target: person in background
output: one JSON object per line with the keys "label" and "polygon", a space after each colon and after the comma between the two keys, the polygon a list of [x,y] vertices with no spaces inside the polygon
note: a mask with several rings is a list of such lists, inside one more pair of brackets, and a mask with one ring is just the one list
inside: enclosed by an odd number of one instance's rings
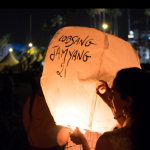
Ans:
{"label": "person in background", "polygon": [[14,81],[12,75],[13,77],[13,71],[14,70],[10,69],[9,68],[8,73],[5,79],[4,87],[3,91],[4,89],[4,98],[2,103],[3,111],[8,112],[14,113]]}
{"label": "person in background", "polygon": [[29,149],[32,150],[63,150],[65,146],[66,145],[59,146],[57,142],[57,135],[59,131],[61,128],[61,126],[57,126],[50,112],[45,100],[40,84],[40,78],[42,74],[42,69],[34,75],[34,80],[32,80],[33,93],[32,94],[30,97],[28,97],[24,105],[23,112],[23,123],[25,130],[27,134],[29,145]]}
{"label": "person in background", "polygon": [[[150,113],[149,109],[150,103],[150,75],[143,70],[139,68],[127,68],[119,71],[116,76],[113,82],[112,88],[109,88],[105,81],[100,81],[100,85],[97,87],[96,92],[104,101],[112,111],[114,118],[119,122],[120,128],[112,131],[108,131],[103,134],[98,138],[95,149],[98,150],[137,150],[150,149],[149,141],[150,141],[149,134],[150,136],[150,130],[148,121],[150,117]],[[81,144],[84,150],[89,150],[90,148],[87,141],[85,137],[77,127],[70,136],[71,140],[76,144]],[[106,90],[102,95],[101,90]]]}

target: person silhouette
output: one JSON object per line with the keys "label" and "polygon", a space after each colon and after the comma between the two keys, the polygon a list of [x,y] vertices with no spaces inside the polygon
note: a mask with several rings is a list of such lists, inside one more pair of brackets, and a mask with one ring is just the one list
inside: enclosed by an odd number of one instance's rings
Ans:
{"label": "person silhouette", "polygon": [[[134,67],[132,68],[121,69],[117,74],[114,80],[111,89],[106,82],[101,80],[101,84],[97,87],[96,91],[97,93],[111,109],[115,119],[119,122],[120,128],[112,131],[108,131],[103,133],[98,139],[96,145],[95,150],[120,150],[118,149],[124,150],[128,149],[129,150],[133,150],[150,149],[149,138],[150,130],[149,125],[147,122],[150,115],[149,109],[150,103],[150,93],[149,95],[150,87],[150,77],[148,73],[143,70],[139,68]],[[76,144],[82,144],[83,150],[90,150],[90,148],[86,138],[77,127],[70,136],[72,141]],[[100,92],[105,88],[105,93]]]}
{"label": "person silhouette", "polygon": [[24,105],[23,112],[23,123],[25,130],[27,134],[29,145],[29,149],[32,150],[63,150],[65,146],[64,145],[60,146],[59,145],[57,142],[57,135],[61,127],[56,125],[54,120],[46,103],[45,98],[42,91],[40,84],[40,78],[42,74],[42,69],[36,73],[33,78],[32,82],[33,92],[30,97],[28,97]]}
{"label": "person silhouette", "polygon": [[14,70],[10,69],[9,68],[8,73],[6,76],[4,86],[4,91],[3,95],[4,93],[3,107],[3,111],[8,112],[14,113],[14,81],[12,75],[13,77],[13,71]]}

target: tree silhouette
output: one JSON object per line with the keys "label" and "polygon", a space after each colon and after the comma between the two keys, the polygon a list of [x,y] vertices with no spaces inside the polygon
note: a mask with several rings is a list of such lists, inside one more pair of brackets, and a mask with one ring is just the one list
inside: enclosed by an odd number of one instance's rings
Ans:
{"label": "tree silhouette", "polygon": [[[106,9],[106,12],[110,15],[111,21],[111,26],[110,24],[111,28],[111,32],[112,32],[111,34],[113,34],[117,36],[118,36],[118,16],[121,16],[122,15],[122,11],[123,9],[114,8],[112,9]],[[113,27],[112,29],[113,21],[113,17],[114,19],[114,32],[113,32],[112,31]]]}
{"label": "tree silhouette", "polygon": [[[104,8],[97,8],[97,13],[99,17],[98,25],[98,29],[101,30],[102,30],[102,22],[101,24],[102,21],[101,16],[101,12],[105,13],[103,12],[105,11]],[[104,19],[104,18],[103,17],[103,19]]]}
{"label": "tree silhouette", "polygon": [[14,42],[13,41],[12,35],[10,33],[5,35],[0,39],[0,46],[3,47],[7,44]]}
{"label": "tree silhouette", "polygon": [[60,29],[61,27],[61,26],[65,24],[64,19],[62,16],[63,15],[57,14],[56,16],[55,14],[52,20],[52,21],[55,25],[58,24]]}
{"label": "tree silhouette", "polygon": [[88,14],[90,17],[90,24],[92,28],[92,17],[93,19],[93,27],[96,28],[96,20],[95,15],[99,14],[101,9],[97,8],[92,8],[88,9],[85,9],[85,10]]}
{"label": "tree silhouette", "polygon": [[61,14],[62,18],[62,26],[65,26],[69,21],[69,19],[74,17],[78,14],[76,14],[76,10],[74,9],[68,9],[64,10],[65,11]]}
{"label": "tree silhouette", "polygon": [[48,18],[46,19],[42,22],[40,28],[41,26],[41,30],[45,32],[45,47],[47,44],[46,40],[47,41],[48,32],[52,31],[50,30],[55,26],[55,22],[51,19],[53,18]]}

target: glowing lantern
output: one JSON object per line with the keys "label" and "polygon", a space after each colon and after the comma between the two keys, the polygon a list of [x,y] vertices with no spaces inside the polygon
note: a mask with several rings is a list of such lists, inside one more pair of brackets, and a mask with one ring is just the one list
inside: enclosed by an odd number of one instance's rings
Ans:
{"label": "glowing lantern", "polygon": [[65,27],[57,31],[50,43],[47,52],[44,63],[43,72],[41,79],[41,84],[47,104],[55,120],[56,124],[65,126],[78,127],[85,129],[102,133],[103,132],[111,129],[118,123],[113,118],[112,112],[99,96],[96,93],[96,88],[99,80],[105,80],[111,88],[112,83],[117,71],[123,68],[133,67],[137,67],[141,68],[140,63],[138,56],[136,52],[129,43],[117,37],[100,31],[93,28],[83,27]]}

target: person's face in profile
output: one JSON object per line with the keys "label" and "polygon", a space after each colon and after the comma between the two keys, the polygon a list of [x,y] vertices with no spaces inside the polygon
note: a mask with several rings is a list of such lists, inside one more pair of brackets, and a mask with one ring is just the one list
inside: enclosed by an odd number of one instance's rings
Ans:
{"label": "person's face in profile", "polygon": [[122,110],[127,106],[127,103],[125,99],[124,101],[121,97],[121,95],[116,88],[114,82],[111,89],[110,97],[109,95],[111,102],[112,100],[112,104],[114,111],[114,113],[118,114],[122,114]]}

